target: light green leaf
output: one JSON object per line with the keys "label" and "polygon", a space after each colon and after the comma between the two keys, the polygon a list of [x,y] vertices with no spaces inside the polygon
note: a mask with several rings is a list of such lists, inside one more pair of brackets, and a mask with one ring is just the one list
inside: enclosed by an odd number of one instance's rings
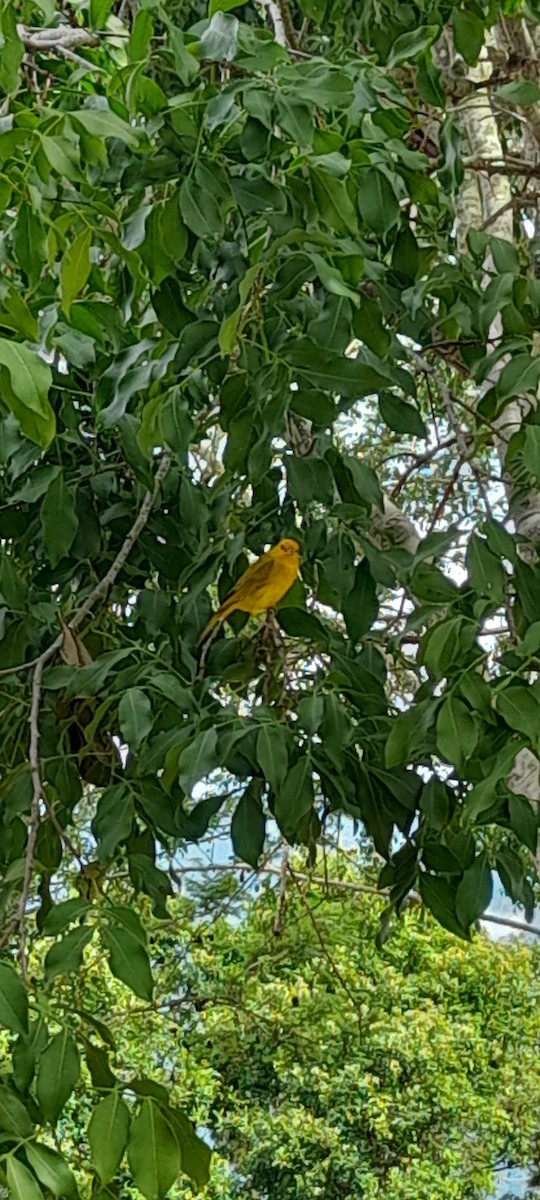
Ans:
{"label": "light green leaf", "polygon": [[120,728],[123,736],[128,744],[133,749],[137,749],[147,736],[153,727],[154,719],[150,700],[146,693],[137,687],[131,687],[125,692],[121,699],[118,712]]}
{"label": "light green leaf", "polygon": [[141,130],[136,129],[111,111],[106,111],[102,109],[80,109],[69,113],[70,120],[74,124],[81,127],[85,132],[99,139],[116,138],[122,141],[131,148],[135,148],[140,144],[141,136]]}
{"label": "light green leaf", "polygon": [[54,414],[47,396],[52,383],[52,375],[49,366],[41,359],[37,353],[20,343],[0,338],[0,367],[6,368],[5,372],[0,372],[0,378],[4,376],[3,398],[14,414],[26,437],[47,449],[55,434],[56,426]]}

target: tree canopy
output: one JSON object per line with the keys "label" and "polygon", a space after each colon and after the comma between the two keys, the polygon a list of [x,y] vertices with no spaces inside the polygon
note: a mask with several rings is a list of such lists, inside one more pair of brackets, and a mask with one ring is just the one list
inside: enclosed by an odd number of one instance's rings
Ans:
{"label": "tree canopy", "polygon": [[[379,931],[381,945],[411,891],[455,937],[467,941],[490,901],[493,873],[530,918],[537,878],[540,609],[540,482],[537,234],[540,27],[535,4],[368,2],[359,14],[346,0],[185,5],[84,0],[56,10],[51,0],[0,0],[2,114],[0,118],[0,932],[3,1020],[37,1062],[24,988],[46,1006],[51,976],[80,970],[89,928],[69,929],[64,902],[98,903],[119,871],[128,871],[133,897],[149,896],[155,917],[166,920],[177,852],[207,835],[219,811],[229,820],[235,854],[254,870],[281,840],[303,849],[311,866],[333,819],[351,818],[374,847],[387,900]],[[301,577],[260,630],[238,613],[201,654],[196,642],[212,611],[250,560],[285,535],[301,542]],[[148,1003],[154,986],[146,932],[126,898],[100,906],[99,938],[112,974]],[[31,1090],[28,1109],[10,1075],[5,1079],[8,1135],[27,1138],[34,1122],[55,1124],[61,1094]],[[76,1079],[80,1054],[65,1023],[38,1053]],[[36,931],[62,935],[45,974],[29,981],[27,944]],[[35,1198],[34,1166],[10,1153],[8,1186]]]}
{"label": "tree canopy", "polygon": [[[382,901],[362,891],[371,874],[331,859],[328,884],[307,886],[295,875],[275,937],[276,896],[269,885],[241,903],[226,873],[222,883],[198,883],[197,896],[172,900],[168,922],[150,921],[150,945],[156,980],[153,1003],[142,1004],[112,977],[100,956],[96,934],[108,906],[105,898],[86,914],[80,901],[66,901],[46,928],[49,1005],[58,1021],[70,1025],[83,1049],[84,1071],[64,1105],[59,1133],[62,1152],[74,1169],[82,1196],[96,1174],[107,1187],[101,1196],[152,1195],[153,1189],[189,1199],[207,1178],[209,1153],[201,1143],[181,1144],[181,1161],[193,1180],[179,1179],[174,1131],[185,1107],[213,1146],[212,1172],[203,1193],[207,1200],[243,1200],[248,1195],[283,1200],[330,1200],[486,1200],[502,1163],[529,1166],[533,1152],[539,1096],[536,1046],[539,1032],[538,949],[519,942],[494,943],[484,934],[466,947],[415,907],[408,910],[390,942],[379,952],[375,938]],[[62,946],[68,938],[81,944],[81,929],[87,945],[81,977],[62,971]],[[71,934],[54,936],[62,912],[75,923]],[[125,884],[115,883],[107,902],[122,900]],[[155,1144],[163,1174],[154,1176],[151,1159]],[[96,1094],[92,1097],[86,1075],[89,1071]],[[21,1045],[15,1058],[19,1083]],[[234,903],[234,921],[223,899]]]}

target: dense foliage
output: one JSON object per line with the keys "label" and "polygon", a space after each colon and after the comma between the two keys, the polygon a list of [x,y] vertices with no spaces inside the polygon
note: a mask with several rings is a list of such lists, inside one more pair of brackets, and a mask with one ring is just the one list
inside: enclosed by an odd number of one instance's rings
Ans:
{"label": "dense foliage", "polygon": [[[166,919],[177,848],[205,836],[217,811],[230,812],[235,854],[256,869],[275,834],[306,849],[311,864],[332,813],[347,814],[368,834],[382,863],[379,884],[390,892],[379,941],[412,888],[447,930],[466,940],[490,898],[494,870],[513,901],[533,911],[538,815],[540,576],[535,549],[540,533],[537,334],[540,316],[533,209],[539,98],[536,14],[527,4],[365,4],[303,0],[299,3],[178,5],[90,0],[55,10],[51,0],[0,0],[2,115],[0,119],[0,924],[0,1021],[20,1036],[24,1063],[1,1083],[11,1191],[35,1198],[37,1183],[59,1189],[14,1150],[38,1125],[54,1125],[79,1075],[83,1040],[48,1004],[51,977],[79,972],[94,926],[93,907],[118,871],[128,870],[133,895],[148,895],[156,917]],[[301,540],[301,578],[261,630],[237,615],[201,655],[196,642],[212,608],[254,555],[286,534]],[[154,986],[146,932],[126,897],[99,907],[98,942],[113,974],[150,1003]],[[31,996],[48,1014],[48,1034],[27,1023],[28,936],[36,931],[60,936]],[[190,1130],[146,1097],[136,1120],[189,1161]],[[89,907],[72,919],[58,904],[72,882]],[[167,1190],[161,1176],[141,1188],[151,1198]]]}
{"label": "dense foliage", "polygon": [[[56,976],[49,992],[49,1008],[84,1040],[85,1070],[61,1118],[61,1146],[84,1196],[95,1172],[111,1188],[105,1195],[132,1195],[132,1177],[146,1196],[152,1189],[150,1118],[134,1118],[134,1099],[147,1095],[144,1105],[166,1120],[157,1130],[163,1186],[173,1184],[178,1163],[168,1121],[186,1105],[202,1130],[210,1130],[214,1153],[207,1200],[242,1200],[247,1195],[292,1200],[324,1195],[325,1200],[476,1200],[489,1194],[501,1162],[529,1163],[540,1094],[535,1050],[539,1032],[537,951],[520,943],[493,944],[483,935],[466,947],[412,908],[381,953],[374,945],[380,902],[332,883],[330,889],[290,885],[279,938],[273,935],[277,901],[270,887],[239,908],[236,900],[234,922],[221,915],[223,904],[204,887],[202,901],[174,900],[169,921],[151,924],[151,951],[157,982],[154,1004],[141,1006],[99,961],[95,937],[85,954],[81,978]],[[182,1163],[205,1177],[204,1147],[193,1146]],[[366,875],[348,868],[340,878],[361,887]],[[90,1107],[86,1070],[101,1093]],[[235,890],[229,877],[217,890],[234,902]],[[48,976],[52,979],[58,940],[47,953]],[[193,1191],[183,1182],[170,1195],[190,1197]],[[71,900],[71,919],[81,914],[81,902]],[[101,920],[98,904],[89,922]]]}

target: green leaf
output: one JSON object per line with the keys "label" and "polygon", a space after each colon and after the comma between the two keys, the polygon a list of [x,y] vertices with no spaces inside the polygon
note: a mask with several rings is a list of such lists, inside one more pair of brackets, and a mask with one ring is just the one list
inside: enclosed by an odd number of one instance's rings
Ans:
{"label": "green leaf", "polygon": [[69,316],[71,305],[86,284],[91,270],[90,253],[92,238],[92,231],[88,228],[78,235],[68,247],[62,259],[60,266],[60,287],[62,299],[62,307],[67,316]]}
{"label": "green leaf", "polygon": [[41,505],[40,514],[45,552],[50,563],[54,569],[69,552],[75,539],[79,526],[79,521],[75,508],[73,493],[66,483],[62,470],[52,481]]}
{"label": "green leaf", "polygon": [[421,651],[422,661],[435,678],[439,679],[448,674],[451,667],[455,664],[461,667],[464,655],[468,652],[474,643],[477,631],[476,623],[459,616],[438,623],[431,628],[423,640]]}
{"label": "green leaf", "polygon": [[467,937],[466,928],[458,917],[456,909],[456,892],[451,884],[447,880],[422,872],[419,877],[419,889],[423,902],[430,910],[440,924],[451,932],[461,937]]}
{"label": "green leaf", "polygon": [[526,736],[536,745],[540,737],[540,705],[535,695],[529,687],[519,684],[506,688],[496,695],[496,706],[497,710],[509,726]]}
{"label": "green leaf", "polygon": [[118,712],[120,728],[122,734],[128,744],[133,750],[138,749],[153,727],[154,719],[150,700],[146,693],[137,687],[130,687],[124,694],[121,699]]}
{"label": "green leaf", "polygon": [[146,950],[139,940],[129,929],[116,925],[110,925],[102,931],[102,937],[104,948],[109,952],[109,964],[112,974],[143,1000],[151,1002],[153,995],[153,982],[148,955]]}
{"label": "green leaf", "polygon": [[485,851],[477,855],[472,863],[465,871],[456,891],[456,911],[461,924],[467,928],[479,918],[486,910],[490,902],[492,894],[492,878],[488,860]]}
{"label": "green leaf", "polygon": [[256,870],[264,847],[266,822],[260,799],[249,786],[239,801],[233,814],[231,824],[231,836],[235,855]]}
{"label": "green leaf", "polygon": [[4,963],[0,963],[0,1025],[9,1030],[22,1034],[28,1034],[28,1001],[26,991],[20,978],[13,968]]}
{"label": "green leaf", "polygon": [[286,197],[283,190],[278,187],[263,175],[235,176],[231,178],[231,187],[238,207],[248,214],[259,213],[284,212],[287,206]]}
{"label": "green leaf", "polygon": [[505,593],[504,594],[505,573],[501,563],[491,551],[485,541],[473,533],[470,538],[466,556],[466,567],[468,572],[470,585],[478,595],[488,597],[497,606],[504,603]]}
{"label": "green leaf", "polygon": [[75,920],[79,920],[87,914],[91,907],[89,903],[80,899],[71,899],[60,903],[54,906],[48,913],[43,925],[42,930],[42,934],[55,936],[61,933]]}
{"label": "green leaf", "polygon": [[533,475],[537,482],[540,482],[540,426],[534,425],[525,425],[525,441],[522,454],[524,464],[528,471]]}
{"label": "green leaf", "polygon": [[454,41],[457,50],[467,64],[474,65],[477,61],[484,42],[484,23],[473,11],[455,8],[452,13],[452,20],[454,32]]}
{"label": "green leaf", "polygon": [[528,106],[537,103],[540,99],[540,89],[537,84],[530,80],[514,80],[511,82],[503,85],[495,90],[495,96],[509,102],[519,105]]}
{"label": "green leaf", "polygon": [[438,38],[441,31],[438,25],[420,25],[414,31],[400,35],[392,44],[386,63],[387,67],[391,68],[402,62],[411,62]]}
{"label": "green leaf", "polygon": [[128,839],[132,831],[134,816],[134,797],[130,788],[124,782],[109,788],[102,792],[99,798],[95,816],[92,822],[92,832],[98,843],[98,854],[100,862],[105,863],[112,858],[118,845]]}
{"label": "green leaf", "polygon": [[222,9],[218,9],[211,18],[199,41],[199,52],[202,59],[219,62],[229,62],[233,60],[237,52],[239,22],[237,18],[225,14]]}
{"label": "green leaf", "polygon": [[379,408],[382,419],[389,428],[398,433],[407,434],[424,439],[428,436],[426,426],[418,411],[414,406],[403,401],[390,393],[384,393],[379,400]]}
{"label": "green leaf", "polygon": [[6,368],[5,372],[0,372],[0,380],[3,376],[3,399],[14,414],[25,436],[45,449],[49,446],[55,434],[56,425],[54,414],[48,399],[48,393],[52,383],[52,376],[50,368],[38,355],[23,344],[0,338],[0,367]]}
{"label": "green leaf", "polygon": [[534,808],[525,796],[510,793],[508,800],[509,820],[511,828],[518,838],[532,853],[536,853],[538,842],[538,822]]}
{"label": "green leaf", "polygon": [[141,130],[133,127],[114,113],[103,109],[80,109],[69,113],[70,121],[84,130],[83,131],[98,139],[115,138],[122,141],[131,148],[137,148],[141,140]]}
{"label": "green leaf", "polygon": [[506,558],[509,562],[514,563],[517,561],[517,550],[514,538],[506,529],[503,524],[496,521],[490,517],[486,519],[481,531],[485,534],[488,545],[493,554],[501,558]]}
{"label": "green leaf", "polygon": [[397,223],[400,213],[399,203],[395,192],[387,176],[381,171],[374,168],[369,168],[361,175],[358,190],[358,205],[360,213],[368,228],[382,237]]}
{"label": "green leaf", "polygon": [[9,94],[16,91],[20,86],[20,69],[22,60],[24,56],[24,45],[18,33],[17,24],[18,15],[16,9],[10,4],[4,4],[0,13],[0,35],[2,52],[0,56],[0,91]]}
{"label": "green leaf", "polygon": [[11,1133],[22,1140],[31,1137],[33,1133],[33,1123],[25,1106],[12,1090],[4,1084],[0,1084],[0,1130]]}
{"label": "green leaf", "polygon": [[118,1171],[127,1145],[130,1123],[130,1113],[128,1107],[118,1092],[114,1091],[101,1100],[93,1111],[87,1134],[92,1163],[104,1185],[110,1182]]}
{"label": "green leaf", "polygon": [[310,380],[323,391],[332,391],[358,399],[370,394],[377,393],[381,387],[388,386],[388,378],[371,366],[356,358],[351,358],[320,347],[305,337],[297,341],[287,349],[285,357],[293,370]]}
{"label": "green leaf", "polygon": [[[221,237],[224,231],[224,221],[222,213],[222,198],[207,186],[208,180],[199,167],[195,171],[193,175],[186,178],[181,185],[179,194],[180,208],[183,219],[188,227],[198,237],[204,238]],[[208,173],[210,168],[205,168]]]}
{"label": "green leaf", "polygon": [[274,813],[277,822],[282,832],[287,839],[294,839],[295,831],[305,815],[310,812],[313,806],[313,786],[311,762],[308,756],[303,756],[290,770],[276,797]]}
{"label": "green leaf", "polygon": [[378,614],[377,589],[366,558],[361,563],[356,567],[353,587],[342,601],[342,609],[348,633],[352,641],[356,643],[369,631]]}
{"label": "green leaf", "polygon": [[210,0],[209,7],[209,16],[211,17],[218,12],[227,12],[231,10],[242,6],[248,0]]}
{"label": "green leaf", "polygon": [[132,1122],[128,1150],[128,1159],[135,1185],[147,1200],[161,1200],[176,1181],[180,1172],[181,1164],[180,1146],[176,1135],[161,1109],[153,1099],[146,1098],[139,1113]]}
{"label": "green leaf", "polygon": [[178,765],[180,782],[185,791],[190,792],[195,783],[208,774],[218,765],[217,734],[215,727],[205,730],[198,731],[192,741],[182,748]]}
{"label": "green leaf", "polygon": [[70,931],[49,950],[45,959],[45,974],[48,981],[53,980],[57,975],[61,975],[74,971],[79,971],[82,963],[84,950],[91,940],[94,930],[83,926]]}
{"label": "green leaf", "polygon": [[473,752],[477,743],[477,730],[472,714],[463,702],[450,695],[443,701],[437,717],[437,745],[441,755],[459,770]]}
{"label": "green leaf", "polygon": [[302,458],[289,455],[286,460],[286,464],[289,492],[303,506],[312,502],[327,503],[331,504],[334,497],[334,482],[331,468],[325,460],[308,457]]}
{"label": "green leaf", "polygon": [[7,1159],[6,1175],[9,1194],[12,1200],[43,1200],[43,1194],[35,1175],[18,1159],[10,1154]]}
{"label": "green leaf", "polygon": [[287,774],[288,764],[287,732],[284,726],[265,723],[260,729],[257,737],[256,754],[257,760],[262,769],[265,778],[273,791],[277,793]]}
{"label": "green leaf", "polygon": [[210,1173],[211,1150],[208,1146],[195,1132],[192,1124],[186,1115],[177,1109],[167,1106],[166,1117],[176,1133],[180,1145],[182,1173],[187,1175],[200,1188],[204,1187],[209,1181]]}
{"label": "green leaf", "polygon": [[166,444],[177,454],[183,456],[185,455],[193,438],[195,426],[189,412],[187,401],[180,393],[173,391],[167,398],[161,409],[161,428]]}
{"label": "green leaf", "polygon": [[38,1061],[36,1089],[38,1102],[46,1120],[55,1125],[62,1109],[71,1095],[79,1079],[80,1073],[80,1066],[78,1050],[74,1039],[67,1029],[63,1028],[51,1041],[42,1053]]}
{"label": "green leaf", "polygon": [[77,1190],[74,1175],[61,1155],[49,1147],[37,1142],[28,1142],[25,1146],[25,1152],[30,1165],[41,1184],[56,1197],[77,1197]]}

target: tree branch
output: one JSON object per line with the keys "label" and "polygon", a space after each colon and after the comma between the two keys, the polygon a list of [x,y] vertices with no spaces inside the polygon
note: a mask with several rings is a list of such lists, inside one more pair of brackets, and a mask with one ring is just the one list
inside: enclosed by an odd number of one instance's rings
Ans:
{"label": "tree branch", "polygon": [[[32,801],[28,823],[28,830],[22,891],[17,912],[17,922],[20,933],[19,957],[22,977],[26,982],[27,976],[26,931],[25,922],[27,905],[31,884],[36,842],[40,819],[41,806],[44,800],[39,751],[39,722],[42,682],[44,668],[62,646],[65,634],[63,629],[56,639],[36,660],[33,674],[31,707],[29,721],[30,729],[29,761],[32,784]],[[114,561],[104,577],[95,587],[68,624],[70,631],[77,628],[99,600],[103,598],[116,579],[126,561],[133,546],[145,526],[164,479],[169,469],[171,460],[169,454],[164,454],[157,471],[153,490],[146,493],[139,512]]]}
{"label": "tree branch", "polygon": [[[63,25],[51,28],[28,27],[18,23],[17,28],[18,35],[28,53],[57,53],[64,55],[68,52],[72,52],[84,47],[96,47],[99,43],[99,39],[90,31],[81,27],[74,27],[67,25]],[[87,60],[81,60],[88,66]]]}

